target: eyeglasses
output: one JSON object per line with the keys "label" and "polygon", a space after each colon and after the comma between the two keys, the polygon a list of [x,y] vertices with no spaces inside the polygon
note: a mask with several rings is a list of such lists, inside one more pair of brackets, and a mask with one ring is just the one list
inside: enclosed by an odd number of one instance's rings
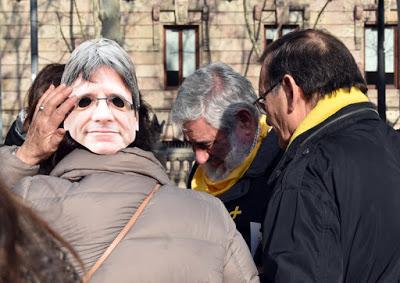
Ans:
{"label": "eyeglasses", "polygon": [[105,100],[108,106],[114,109],[116,109],[120,111],[129,111],[135,109],[135,108],[134,104],[119,96],[113,95],[102,98],[98,98],[90,95],[87,95],[80,97],[76,104],[76,108],[79,110],[83,110],[93,106],[94,105],[98,106],[99,100]]}
{"label": "eyeglasses", "polygon": [[261,113],[266,114],[265,107],[265,99],[268,94],[277,86],[281,83],[281,80],[278,81],[278,82],[269,87],[266,91],[259,95],[259,97],[253,102],[253,106],[254,105],[259,109]]}

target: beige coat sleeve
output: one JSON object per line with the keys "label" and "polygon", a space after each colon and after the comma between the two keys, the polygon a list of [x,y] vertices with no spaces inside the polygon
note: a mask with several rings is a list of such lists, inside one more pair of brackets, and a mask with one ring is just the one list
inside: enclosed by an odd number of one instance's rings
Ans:
{"label": "beige coat sleeve", "polygon": [[225,257],[224,268],[224,282],[242,283],[247,282],[255,283],[260,281],[258,276],[258,272],[248,247],[241,234],[237,230],[235,224],[226,209],[221,202],[222,209],[226,219],[229,233],[228,231],[229,238],[227,244],[227,252]]}
{"label": "beige coat sleeve", "polygon": [[20,180],[25,177],[29,176],[33,176],[37,174],[39,170],[39,165],[33,166],[26,164],[16,157],[14,153],[17,146],[1,146],[0,149],[0,182],[4,185],[6,189],[10,189]]}

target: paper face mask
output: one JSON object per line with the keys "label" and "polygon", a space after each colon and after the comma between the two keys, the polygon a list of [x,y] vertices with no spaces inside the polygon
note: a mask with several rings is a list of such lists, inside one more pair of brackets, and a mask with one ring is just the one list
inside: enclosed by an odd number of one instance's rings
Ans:
{"label": "paper face mask", "polygon": [[77,105],[64,121],[64,127],[70,134],[73,139],[87,148],[91,151],[98,154],[112,154],[126,147],[134,141],[136,134],[137,122],[135,110],[131,109],[132,97],[130,92],[119,75],[113,69],[106,67],[100,67],[91,77],[89,81],[85,81],[80,77],[72,83],[73,90],[72,95],[78,96],[78,100]]}

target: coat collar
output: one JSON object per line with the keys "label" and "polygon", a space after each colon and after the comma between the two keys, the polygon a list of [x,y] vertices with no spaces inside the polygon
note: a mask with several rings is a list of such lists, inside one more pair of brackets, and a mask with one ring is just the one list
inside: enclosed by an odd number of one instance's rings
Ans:
{"label": "coat collar", "polygon": [[309,145],[316,142],[315,141],[328,134],[347,127],[350,125],[365,119],[380,119],[374,105],[369,102],[364,102],[360,103],[355,103],[344,107],[329,117],[319,124],[316,125],[310,129],[302,133],[295,139],[293,141],[284,154],[282,158],[276,167],[268,182],[270,184],[276,181],[284,169],[293,159],[298,154],[306,153]]}
{"label": "coat collar", "polygon": [[160,163],[151,152],[144,151],[138,148],[126,148],[114,154],[110,155],[102,155],[96,154],[84,149],[77,149],[73,151],[60,161],[51,172],[50,175],[70,180],[80,180],[81,178],[90,174],[102,172],[143,175],[153,178],[163,185],[170,183],[170,181],[164,169]]}
{"label": "coat collar", "polygon": [[369,101],[366,95],[357,88],[353,87],[350,89],[338,89],[329,94],[327,94],[322,98],[318,102],[316,105],[300,124],[295,131],[290,139],[288,147],[290,147],[290,144],[299,136],[303,133],[316,126],[320,124],[327,119],[345,107],[352,104],[365,102]]}

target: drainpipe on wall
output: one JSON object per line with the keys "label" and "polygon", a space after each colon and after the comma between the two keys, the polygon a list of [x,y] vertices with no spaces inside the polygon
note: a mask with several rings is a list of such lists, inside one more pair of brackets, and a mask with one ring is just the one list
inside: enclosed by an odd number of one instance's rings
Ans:
{"label": "drainpipe on wall", "polygon": [[380,116],[382,120],[386,122],[386,107],[385,72],[385,62],[384,39],[384,34],[385,30],[384,23],[384,0],[378,0],[378,12],[377,16],[378,24],[378,51],[377,49],[378,55],[378,79],[377,83],[378,97],[378,111]]}
{"label": "drainpipe on wall", "polygon": [[31,75],[32,81],[34,80],[38,72],[38,27],[37,6],[37,0],[30,0],[30,17],[31,39]]}

